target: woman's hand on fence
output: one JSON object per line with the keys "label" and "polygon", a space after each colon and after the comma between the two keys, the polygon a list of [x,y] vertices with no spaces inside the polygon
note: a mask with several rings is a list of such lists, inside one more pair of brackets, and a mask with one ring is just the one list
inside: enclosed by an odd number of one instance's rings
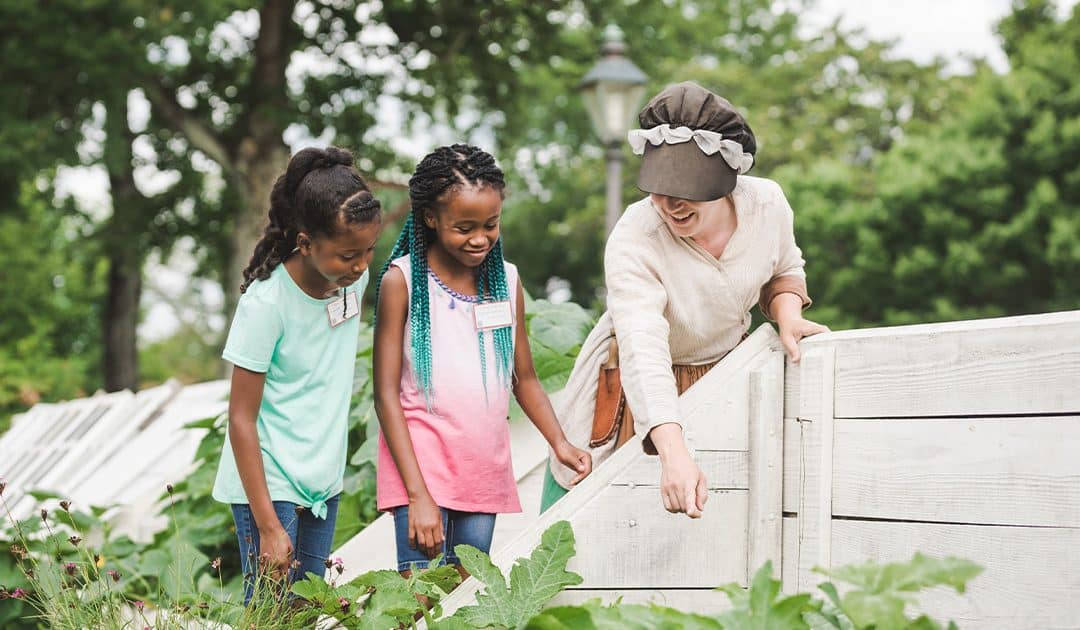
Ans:
{"label": "woman's hand on fence", "polygon": [[571,485],[576,485],[592,472],[592,461],[590,453],[574,446],[568,441],[565,440],[554,449],[555,455],[559,462],[578,473],[571,481]]}
{"label": "woman's hand on fence", "polygon": [[787,319],[778,320],[780,340],[792,362],[798,363],[801,357],[799,343],[803,338],[822,333],[829,332],[829,328],[798,316]]}
{"label": "woman's hand on fence", "polygon": [[442,514],[440,508],[429,495],[410,501],[408,508],[409,542],[411,548],[417,548],[429,558],[433,558],[442,552],[444,538]]}

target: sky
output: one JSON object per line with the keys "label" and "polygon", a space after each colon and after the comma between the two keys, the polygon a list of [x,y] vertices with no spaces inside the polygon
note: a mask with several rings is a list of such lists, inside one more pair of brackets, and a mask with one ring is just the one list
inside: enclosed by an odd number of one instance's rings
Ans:
{"label": "sky", "polygon": [[[896,40],[895,56],[927,62],[937,57],[945,58],[949,71],[963,73],[970,67],[965,59],[969,57],[985,57],[998,72],[1008,71],[1007,62],[993,31],[995,22],[1009,12],[1011,0],[817,0],[817,9],[804,17],[807,28],[812,30],[838,19],[843,27],[863,29],[872,40]],[[167,266],[152,260],[147,276],[155,280],[144,295],[145,318],[139,329],[140,341],[145,342],[166,337],[173,333],[181,323],[174,309],[166,306],[159,293],[165,292],[174,298],[195,292],[201,294],[204,308],[211,310],[221,302],[220,289],[208,282],[192,287],[189,281],[192,266],[184,262],[191,259],[181,251]],[[72,191],[88,205],[99,205],[108,200],[103,173],[72,171],[60,185]],[[1058,0],[1059,13],[1065,16],[1079,0]],[[225,325],[225,317],[217,316],[209,324],[216,330]],[[189,312],[184,319],[200,316],[197,312]]]}

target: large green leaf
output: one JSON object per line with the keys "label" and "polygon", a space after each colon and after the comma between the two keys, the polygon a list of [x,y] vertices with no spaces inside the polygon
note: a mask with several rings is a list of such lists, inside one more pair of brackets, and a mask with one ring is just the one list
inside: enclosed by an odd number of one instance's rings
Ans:
{"label": "large green leaf", "polygon": [[566,570],[567,563],[574,554],[574,537],[569,521],[559,521],[545,531],[540,544],[527,559],[519,559],[511,569],[509,588],[503,575],[486,554],[468,545],[458,545],[455,549],[464,567],[486,587],[476,598],[476,605],[459,609],[454,615],[477,627],[499,626],[509,628],[522,628],[537,614],[548,601],[564,588],[581,583],[582,577]]}
{"label": "large green leaf", "polygon": [[811,601],[811,595],[801,594],[788,597],[780,597],[781,583],[771,577],[772,563],[767,561],[756,573],[748,592],[742,593],[737,584],[725,585],[719,589],[728,594],[734,608],[718,617],[724,628],[730,630],[782,630],[807,628],[808,624],[803,617],[803,613],[815,610],[819,607]]}
{"label": "large green leaf", "polygon": [[587,311],[577,304],[570,302],[555,304],[542,300],[535,300],[536,310],[529,323],[530,337],[559,353],[568,354],[580,345],[588,335],[593,325],[593,320]]}

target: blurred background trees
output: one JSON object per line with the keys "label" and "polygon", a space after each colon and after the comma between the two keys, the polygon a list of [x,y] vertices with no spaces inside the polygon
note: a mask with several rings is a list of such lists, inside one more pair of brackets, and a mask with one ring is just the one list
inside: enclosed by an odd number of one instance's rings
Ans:
{"label": "blurred background trees", "polygon": [[[892,46],[833,25],[809,30],[804,21],[813,1],[703,0],[494,1],[490,2],[198,0],[194,2],[67,0],[39,4],[0,0],[0,241],[0,417],[41,401],[142,385],[172,376],[193,382],[220,374],[217,352],[243,267],[264,219],[269,189],[292,151],[307,143],[334,143],[351,148],[389,213],[379,265],[408,207],[404,187],[417,158],[435,145],[466,139],[494,151],[511,179],[503,227],[508,250],[531,295],[601,305],[604,162],[575,86],[597,57],[601,30],[610,22],[623,28],[632,60],[650,76],[650,94],[672,81],[691,79],[715,90],[743,109],[760,142],[754,174],[779,180],[795,209],[798,238],[807,258],[814,317],[836,329],[1077,308],[1080,292],[1080,12],[1061,19],[1049,0],[1018,0],[997,30],[1010,67],[999,73],[976,59],[971,74],[949,74],[943,62],[921,64],[892,55]],[[139,324],[161,307],[173,310],[180,324],[170,337],[139,340]],[[636,161],[628,161],[623,198],[635,200]],[[169,268],[190,281],[176,287]]]}

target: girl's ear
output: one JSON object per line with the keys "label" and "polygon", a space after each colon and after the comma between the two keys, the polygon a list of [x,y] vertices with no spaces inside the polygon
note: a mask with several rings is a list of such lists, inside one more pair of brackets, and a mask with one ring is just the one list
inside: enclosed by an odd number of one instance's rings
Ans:
{"label": "girl's ear", "polygon": [[311,255],[311,238],[304,232],[299,232],[297,236],[297,249],[302,256],[307,256]]}
{"label": "girl's ear", "polygon": [[433,230],[436,228],[436,219],[433,212],[429,209],[423,211],[423,220],[426,227]]}

